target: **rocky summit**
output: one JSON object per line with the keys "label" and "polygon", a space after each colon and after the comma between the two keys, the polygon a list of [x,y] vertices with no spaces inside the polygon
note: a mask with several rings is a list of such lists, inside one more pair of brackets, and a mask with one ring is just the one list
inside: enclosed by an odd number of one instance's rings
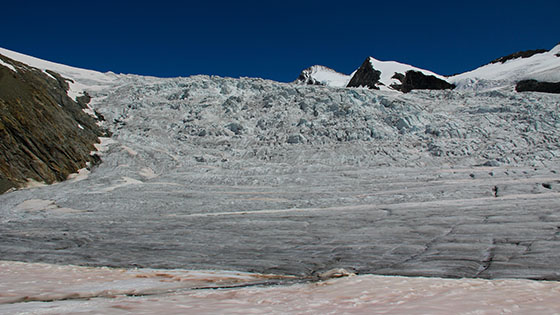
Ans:
{"label": "rocky summit", "polygon": [[372,66],[369,58],[367,58],[358,69],[352,77],[350,81],[346,87],[367,87],[371,89],[379,89],[378,85],[380,84],[381,75],[381,71],[377,70]]}

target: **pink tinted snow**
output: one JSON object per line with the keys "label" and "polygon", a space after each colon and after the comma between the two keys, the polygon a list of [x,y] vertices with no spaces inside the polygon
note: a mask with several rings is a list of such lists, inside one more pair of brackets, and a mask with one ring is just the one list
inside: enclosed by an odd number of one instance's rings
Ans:
{"label": "pink tinted snow", "polygon": [[288,313],[329,314],[496,314],[503,313],[526,314],[549,314],[560,313],[560,283],[525,280],[493,280],[390,277],[366,275],[335,279],[320,282],[278,286],[254,286],[219,289],[207,289],[213,287],[231,287],[265,282],[276,276],[224,271],[204,271],[96,268],[13,262],[0,262],[0,313],[66,314],[70,313],[91,314],[123,313],[146,314],[160,313],[175,314],[223,313],[230,314],[284,314]]}

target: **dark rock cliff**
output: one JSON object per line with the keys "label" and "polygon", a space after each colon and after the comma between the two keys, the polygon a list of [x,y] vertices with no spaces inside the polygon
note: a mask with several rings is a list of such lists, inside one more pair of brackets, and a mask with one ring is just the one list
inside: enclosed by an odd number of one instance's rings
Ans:
{"label": "dark rock cliff", "polygon": [[371,89],[379,89],[378,84],[380,84],[379,79],[380,81],[381,73],[379,70],[374,69],[370,61],[369,56],[362,64],[358,70],[355,73],[346,87],[367,87]]}
{"label": "dark rock cliff", "polygon": [[397,73],[392,77],[399,80],[402,84],[398,85],[394,84],[391,87],[402,92],[407,93],[412,90],[419,89],[441,90],[448,89],[454,89],[455,85],[449,83],[432,75],[426,75],[420,71],[408,70],[405,75],[399,74],[401,73]]}
{"label": "dark rock cliff", "polygon": [[90,98],[86,96],[79,98],[78,102],[71,99],[67,94],[69,80],[52,71],[45,72],[0,55],[0,59],[6,64],[12,65],[14,69],[0,63],[0,194],[12,187],[22,187],[29,179],[49,183],[65,180],[69,174],[89,165],[94,165],[100,161],[98,156],[90,155],[90,151],[95,151],[93,144],[98,142],[98,137],[106,133],[97,125],[95,119],[82,111]]}
{"label": "dark rock cliff", "polygon": [[535,80],[524,80],[517,83],[515,88],[517,92],[521,92],[532,91],[536,92],[555,93],[560,94],[560,82],[543,82]]}
{"label": "dark rock cliff", "polygon": [[543,53],[547,52],[549,50],[543,49],[536,49],[534,50],[530,50],[517,52],[509,55],[498,58],[490,62],[490,64],[499,63],[504,63],[509,60],[520,58],[528,58],[536,54]]}
{"label": "dark rock cliff", "polygon": [[[399,73],[394,73],[393,78],[398,79],[402,84],[392,84],[390,87],[396,90],[406,93],[416,89],[434,89],[438,90],[445,89],[454,89],[455,85],[449,83],[432,75],[426,75],[419,71],[409,70],[405,74]],[[369,58],[367,58],[353,76],[347,86],[348,87],[367,87],[371,89],[379,89],[379,86],[384,84],[380,80],[382,72],[374,68]]]}

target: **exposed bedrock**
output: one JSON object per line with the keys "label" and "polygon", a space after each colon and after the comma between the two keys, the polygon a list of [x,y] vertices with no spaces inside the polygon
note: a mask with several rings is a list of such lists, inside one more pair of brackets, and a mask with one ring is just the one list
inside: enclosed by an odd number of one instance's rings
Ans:
{"label": "exposed bedrock", "polygon": [[86,166],[88,162],[94,164],[99,161],[99,157],[90,155],[95,149],[93,145],[103,132],[94,119],[83,111],[89,99],[86,95],[80,97],[78,102],[71,99],[67,94],[69,80],[51,71],[45,72],[0,55],[2,62],[0,68],[0,193],[10,188],[23,186],[30,179],[40,182],[52,183],[66,179],[68,175]]}
{"label": "exposed bedrock", "polygon": [[455,85],[447,82],[432,75],[426,75],[418,71],[410,70],[404,75],[397,73],[394,77],[403,83],[400,85],[392,85],[391,87],[406,93],[411,91],[420,89],[437,90],[454,89]]}
{"label": "exposed bedrock", "polygon": [[371,89],[379,89],[378,84],[380,84],[379,79],[380,81],[381,71],[374,69],[370,61],[369,56],[362,64],[353,76],[347,86],[348,87],[367,87]]}
{"label": "exposed bedrock", "polygon": [[543,82],[535,80],[524,80],[517,83],[516,88],[515,88],[517,92],[521,92],[532,91],[536,92],[555,93],[560,93],[560,82]]}

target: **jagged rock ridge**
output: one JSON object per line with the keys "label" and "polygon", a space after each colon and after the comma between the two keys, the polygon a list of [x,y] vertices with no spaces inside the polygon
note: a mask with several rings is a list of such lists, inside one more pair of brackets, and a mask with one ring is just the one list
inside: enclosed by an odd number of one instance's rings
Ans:
{"label": "jagged rock ridge", "polygon": [[535,54],[539,54],[548,52],[548,50],[544,49],[534,49],[536,50],[531,50],[521,51],[505,56],[496,59],[490,62],[490,64],[501,63],[505,63],[506,61],[521,58],[528,58],[534,56]]}
{"label": "jagged rock ridge", "polygon": [[374,69],[370,62],[370,58],[367,58],[358,69],[352,77],[352,78],[346,87],[367,87],[371,89],[379,89],[378,85],[382,84],[380,81],[381,75],[381,71]]}
{"label": "jagged rock ridge", "polygon": [[40,182],[50,183],[65,180],[69,174],[100,161],[98,157],[89,153],[96,150],[93,145],[104,132],[96,123],[94,119],[83,111],[89,101],[87,94],[74,101],[67,94],[69,80],[52,71],[44,72],[4,56],[0,54],[0,140],[0,193],[12,187],[21,187],[30,179]]}
{"label": "jagged rock ridge", "polygon": [[397,90],[406,93],[416,89],[430,89],[435,90],[448,89],[452,89],[456,86],[447,82],[440,76],[428,71],[396,62],[388,61],[390,62],[379,61],[369,56],[362,64],[358,70],[354,74],[347,87],[367,87],[371,89],[380,89],[380,88]]}

